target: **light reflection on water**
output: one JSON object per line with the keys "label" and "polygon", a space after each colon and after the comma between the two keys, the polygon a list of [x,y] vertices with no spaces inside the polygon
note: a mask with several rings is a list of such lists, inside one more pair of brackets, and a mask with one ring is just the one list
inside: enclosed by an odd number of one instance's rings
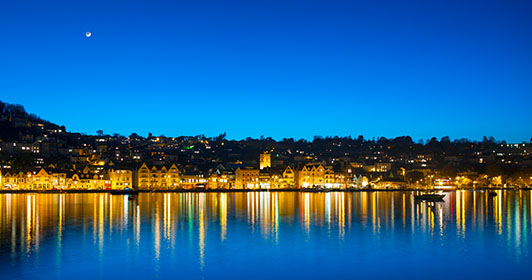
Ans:
{"label": "light reflection on water", "polygon": [[444,202],[416,202],[411,192],[355,192],[303,193],[281,192],[215,193],[142,193],[132,200],[127,196],[100,194],[0,194],[0,275],[18,278],[86,278],[97,277],[166,278],[171,277],[209,279],[231,278],[236,279],[281,277],[285,278],[360,277],[429,278],[474,278],[524,277],[532,263],[530,239],[532,228],[532,191],[498,191],[498,196],[492,197],[481,191],[458,191],[447,193]]}

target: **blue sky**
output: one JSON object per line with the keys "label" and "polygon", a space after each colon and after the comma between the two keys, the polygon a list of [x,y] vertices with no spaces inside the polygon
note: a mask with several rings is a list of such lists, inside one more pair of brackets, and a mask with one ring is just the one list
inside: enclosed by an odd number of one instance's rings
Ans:
{"label": "blue sky", "polygon": [[[481,139],[484,135],[513,142],[528,141],[532,135],[532,1],[221,1],[34,1],[0,1],[0,101],[23,104],[27,110],[54,122],[66,125],[68,130],[93,134],[97,130],[128,135],[134,131],[144,136],[149,132],[171,136],[204,134],[210,137],[225,132],[230,139],[265,136],[281,139],[289,137],[310,139],[315,135],[363,135],[367,137],[411,135],[414,139],[440,137]],[[84,37],[87,30],[93,33],[91,38]]]}

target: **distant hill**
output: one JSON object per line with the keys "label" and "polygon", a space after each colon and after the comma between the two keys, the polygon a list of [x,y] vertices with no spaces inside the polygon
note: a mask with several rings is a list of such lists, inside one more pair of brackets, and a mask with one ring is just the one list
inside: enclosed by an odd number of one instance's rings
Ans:
{"label": "distant hill", "polygon": [[58,125],[42,119],[38,115],[27,113],[22,105],[5,103],[0,100],[0,141],[5,142],[32,142],[36,137],[41,136],[51,130],[60,130],[65,131],[63,126]]}

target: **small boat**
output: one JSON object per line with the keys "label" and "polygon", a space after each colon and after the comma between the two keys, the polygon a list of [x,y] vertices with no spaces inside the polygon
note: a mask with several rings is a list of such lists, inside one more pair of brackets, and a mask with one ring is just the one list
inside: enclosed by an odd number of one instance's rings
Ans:
{"label": "small boat", "polygon": [[488,194],[488,196],[497,196],[497,192],[493,191],[489,191]]}
{"label": "small boat", "polygon": [[328,189],[317,186],[313,186],[315,187],[306,188],[302,191],[307,192],[322,192],[331,191]]}
{"label": "small boat", "polygon": [[443,200],[443,199],[445,196],[445,194],[429,193],[423,193],[425,194],[414,195],[414,198],[418,200],[433,200],[431,201],[438,200]]}
{"label": "small boat", "polygon": [[307,192],[323,192],[323,190],[318,188],[307,188],[309,189],[305,189],[302,191]]}
{"label": "small boat", "polygon": [[111,190],[109,191],[111,195],[119,195],[134,194],[138,194],[139,192],[138,190],[128,189],[123,189],[119,190]]}

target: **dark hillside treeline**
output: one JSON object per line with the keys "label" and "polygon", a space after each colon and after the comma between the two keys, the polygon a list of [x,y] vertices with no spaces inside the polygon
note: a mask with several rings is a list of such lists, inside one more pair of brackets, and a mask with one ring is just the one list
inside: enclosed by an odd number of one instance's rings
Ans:
{"label": "dark hillside treeline", "polygon": [[[312,140],[287,138],[277,141],[271,137],[249,138],[238,140],[228,140],[225,133],[214,137],[208,137],[204,135],[171,137],[149,135],[144,137],[134,133],[127,138],[116,133],[109,135],[100,130],[94,135],[66,132],[65,127],[48,122],[33,114],[27,113],[23,106],[4,103],[0,101],[0,149],[0,164],[16,169],[22,169],[52,166],[59,169],[70,169],[73,165],[80,166],[102,161],[132,169],[136,168],[143,162],[155,165],[162,165],[174,163],[186,168],[206,172],[219,164],[235,166],[241,164],[248,166],[257,166],[259,154],[265,152],[272,153],[272,165],[283,166],[289,165],[294,166],[315,162],[331,165],[354,163],[358,166],[370,166],[379,163],[390,163],[394,172],[399,173],[401,169],[412,170],[436,170],[451,177],[460,172],[474,172],[492,175],[499,174],[522,177],[532,173],[532,159],[529,152],[532,148],[531,143],[508,144],[504,141],[498,141],[492,137],[485,137],[480,141],[461,139],[452,140],[448,137],[414,141],[410,136],[366,139],[362,136],[330,137],[315,136]],[[22,144],[26,145],[25,151],[19,148]]]}

